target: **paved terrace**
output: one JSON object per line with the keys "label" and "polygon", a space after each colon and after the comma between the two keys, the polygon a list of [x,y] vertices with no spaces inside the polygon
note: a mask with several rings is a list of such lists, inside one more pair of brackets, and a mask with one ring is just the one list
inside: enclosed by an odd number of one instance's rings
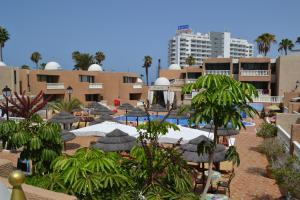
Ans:
{"label": "paved terrace", "polygon": [[[257,138],[255,134],[255,129],[262,120],[256,119],[256,127],[249,127],[245,130],[241,130],[241,134],[236,137],[236,143],[238,150],[240,154],[241,162],[240,166],[236,170],[236,175],[232,182],[231,189],[231,200],[274,200],[278,199],[281,195],[278,187],[273,179],[270,179],[265,176],[265,168],[267,164],[266,157],[256,151],[256,146],[261,142],[261,138]],[[71,154],[75,151],[80,147],[88,147],[91,141],[95,141],[95,137],[79,137],[67,143],[67,153]],[[0,158],[10,160],[16,165],[18,154],[12,153],[8,153],[0,152]]]}
{"label": "paved terrace", "polygon": [[261,120],[257,119],[255,120],[256,126],[254,127],[249,127],[245,130],[241,130],[241,132],[236,138],[236,143],[238,151],[240,155],[241,162],[240,166],[236,170],[236,175],[232,182],[231,188],[232,192],[231,199],[234,200],[272,200],[279,199],[281,195],[278,187],[273,179],[270,179],[265,176],[266,171],[266,167],[268,163],[266,157],[256,151],[256,147],[263,139],[256,137],[256,132],[255,130],[261,122]]}

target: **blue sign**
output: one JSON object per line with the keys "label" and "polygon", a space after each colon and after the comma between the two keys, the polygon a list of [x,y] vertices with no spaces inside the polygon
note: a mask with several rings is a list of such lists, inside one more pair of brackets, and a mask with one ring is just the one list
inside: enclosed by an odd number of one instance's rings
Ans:
{"label": "blue sign", "polygon": [[178,25],[178,30],[184,30],[189,29],[189,25],[180,25],[179,27]]}

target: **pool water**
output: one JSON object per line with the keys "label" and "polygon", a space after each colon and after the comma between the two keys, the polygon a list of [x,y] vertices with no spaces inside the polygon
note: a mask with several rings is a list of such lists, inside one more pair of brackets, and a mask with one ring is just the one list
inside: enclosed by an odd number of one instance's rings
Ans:
{"label": "pool water", "polygon": [[[177,124],[178,121],[178,125],[184,126],[188,126],[189,125],[188,120],[187,118],[178,119],[172,118],[167,118],[166,121],[175,124]],[[151,122],[153,120],[160,120],[164,118],[164,115],[151,115],[150,118]],[[115,118],[115,119],[119,121],[126,121],[126,116],[119,116]],[[139,117],[138,119],[139,123],[142,123],[147,121],[147,117]],[[136,122],[137,118],[135,117],[127,117],[128,122]],[[254,126],[255,124],[251,122],[242,121],[245,126]],[[202,127],[206,124],[206,123],[203,122],[199,124],[201,128]]]}

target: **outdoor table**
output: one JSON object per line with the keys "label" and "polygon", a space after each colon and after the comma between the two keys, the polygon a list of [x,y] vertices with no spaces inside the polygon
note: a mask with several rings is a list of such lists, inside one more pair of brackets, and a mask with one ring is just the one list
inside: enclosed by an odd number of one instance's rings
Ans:
{"label": "outdoor table", "polygon": [[208,200],[229,200],[229,199],[226,195],[218,194],[207,194],[205,199]]}
{"label": "outdoor table", "polygon": [[[212,185],[213,181],[215,181],[221,178],[221,173],[217,171],[212,170],[214,171],[212,171],[211,182],[211,191],[215,191],[213,189],[213,183]],[[208,177],[208,172],[210,171],[206,170],[204,173],[205,176]]]}

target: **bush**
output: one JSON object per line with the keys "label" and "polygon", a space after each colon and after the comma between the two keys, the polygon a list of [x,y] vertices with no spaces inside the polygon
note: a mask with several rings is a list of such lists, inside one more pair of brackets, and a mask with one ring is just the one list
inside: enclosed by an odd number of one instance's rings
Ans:
{"label": "bush", "polygon": [[256,134],[258,137],[267,138],[272,138],[277,136],[277,127],[275,125],[267,123],[262,123],[259,128],[259,129]]}
{"label": "bush", "polygon": [[273,170],[273,174],[277,183],[281,186],[285,188],[295,197],[300,198],[300,161],[298,158],[294,157],[288,157],[287,159],[283,160],[280,161],[282,162],[276,162],[276,165],[274,165]]}
{"label": "bush", "polygon": [[259,152],[265,154],[270,164],[273,164],[278,158],[282,157],[285,153],[284,147],[277,139],[269,138],[267,139],[265,139],[258,147]]}

